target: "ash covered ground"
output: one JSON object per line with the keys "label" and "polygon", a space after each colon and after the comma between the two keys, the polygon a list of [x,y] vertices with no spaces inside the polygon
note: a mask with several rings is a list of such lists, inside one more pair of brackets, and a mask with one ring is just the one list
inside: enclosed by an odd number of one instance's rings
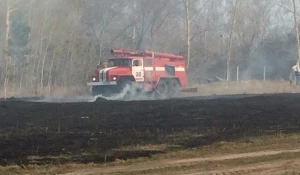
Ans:
{"label": "ash covered ground", "polygon": [[60,164],[72,162],[82,163],[112,161],[119,159],[145,157],[164,152],[153,150],[120,150],[123,147],[152,144],[161,144],[176,145],[178,149],[182,149],[205,146],[220,141],[228,141],[250,136],[265,135],[280,132],[299,132],[300,128],[300,94],[271,94],[267,95],[253,95],[215,96],[184,98],[166,100],[124,101],[113,101],[100,98],[93,101],[63,99],[48,100],[35,98],[13,99],[0,101],[0,165],[21,164]]}

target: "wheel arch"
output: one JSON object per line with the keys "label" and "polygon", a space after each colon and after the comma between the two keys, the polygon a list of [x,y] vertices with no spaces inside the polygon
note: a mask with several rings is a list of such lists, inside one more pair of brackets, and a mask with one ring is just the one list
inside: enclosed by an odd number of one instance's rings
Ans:
{"label": "wheel arch", "polygon": [[117,81],[117,84],[119,82],[126,81],[130,81],[135,82],[135,77],[134,79],[133,75],[121,75]]}
{"label": "wheel arch", "polygon": [[181,87],[182,87],[182,83],[181,83],[179,78],[177,77],[160,77],[157,82],[156,85],[157,86],[160,82],[161,81],[169,81],[173,80],[177,81],[180,86]]}

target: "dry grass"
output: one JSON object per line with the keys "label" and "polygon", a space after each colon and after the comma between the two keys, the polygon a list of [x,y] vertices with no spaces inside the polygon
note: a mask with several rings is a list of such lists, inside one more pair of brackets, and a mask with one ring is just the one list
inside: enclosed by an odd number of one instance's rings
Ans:
{"label": "dry grass", "polygon": [[275,150],[286,149],[292,149],[299,148],[300,144],[299,142],[300,136],[298,133],[292,134],[282,134],[278,133],[278,134],[269,135],[252,137],[247,137],[235,140],[236,141],[225,141],[217,142],[207,146],[197,147],[199,148],[193,148],[181,150],[176,150],[178,149],[172,150],[173,147],[177,148],[173,145],[169,145],[169,150],[166,148],[161,151],[168,150],[168,154],[156,155],[152,157],[155,160],[163,158],[194,158],[199,155],[206,156],[218,154],[229,153],[243,153],[261,151]]}
{"label": "dry grass", "polygon": [[[232,159],[216,161],[202,161],[193,163],[189,163],[177,165],[162,167],[151,168],[146,170],[135,171],[134,173],[139,174],[159,174],[163,175],[172,174],[180,174],[178,173],[187,174],[196,174],[201,172],[207,174],[248,174],[255,173],[259,174],[265,170],[268,170],[268,168],[259,168],[259,166],[267,163],[276,165],[274,164],[280,162],[284,164],[287,164],[282,162],[295,161],[299,160],[300,153],[281,153],[274,155],[267,155],[255,157],[247,157]],[[125,172],[119,173],[115,173],[117,174],[130,175],[134,172]],[[290,173],[292,174],[299,175],[294,171]],[[279,168],[276,166],[274,166],[274,168]]]}
{"label": "dry grass", "polygon": [[56,165],[48,165],[40,166],[36,165],[22,166],[14,165],[16,166],[10,166],[6,167],[0,166],[0,174],[3,175],[30,175],[53,175],[71,172],[77,170],[84,168],[91,168],[98,167],[96,166],[98,165],[90,163],[92,164],[70,164],[58,166]]}
{"label": "dry grass", "polygon": [[300,171],[288,171],[283,175],[300,175]]}
{"label": "dry grass", "polygon": [[[181,96],[195,96],[204,95],[202,96],[211,95],[221,95],[244,94],[254,94],[277,93],[300,93],[300,86],[290,85],[288,81],[283,80],[273,81],[266,81],[266,82],[255,80],[248,81],[244,81],[237,84],[236,82],[231,83],[223,82],[212,83],[208,84],[196,85],[190,85],[189,87],[195,88],[196,86],[198,89],[198,93],[182,93]],[[32,97],[36,96],[67,97],[73,97],[86,95],[90,93],[90,88],[86,86],[78,86],[68,87],[54,86],[51,94],[48,88],[49,87],[45,87],[42,93],[36,94],[33,89],[25,89],[21,91],[15,90],[15,92],[12,91],[12,87],[8,88],[8,97]],[[0,98],[4,96],[4,90],[0,88]]]}
{"label": "dry grass", "polygon": [[[18,89],[14,90],[13,89],[12,87],[9,87],[7,91],[7,96],[8,98],[13,97],[38,97],[42,96],[47,97],[73,97],[85,95],[89,93],[90,92],[89,87],[80,86],[66,87],[58,86],[54,86],[51,93],[47,87],[44,88],[42,93],[38,92],[37,94],[34,90],[35,89],[24,89],[20,91]],[[0,98],[3,98],[4,96],[4,88],[0,89]]]}
{"label": "dry grass", "polygon": [[[156,162],[162,160],[178,160],[198,157],[204,157],[218,155],[222,155],[234,153],[234,154],[260,151],[275,150],[299,148],[299,142],[300,134],[274,134],[276,135],[245,138],[232,142],[223,142],[215,143],[209,146],[178,151],[169,151],[165,154],[159,154],[155,155],[151,158],[143,158],[111,162],[105,165],[91,163],[89,164],[66,164],[58,166],[56,165],[48,165],[40,166],[36,165],[22,166],[12,166],[4,167],[0,166],[0,174],[14,174],[19,175],[23,174],[38,175],[51,175],[72,172],[83,169],[87,169],[111,167],[116,167],[120,166],[133,165],[137,163],[143,163]],[[196,171],[201,171],[214,170],[220,168],[228,168],[242,166],[246,166],[259,163],[266,162],[270,163],[274,161],[285,160],[291,160],[298,159],[300,154],[298,153],[284,153],[280,154],[249,158],[248,157],[230,160],[199,162],[193,163],[186,165],[158,169],[150,169],[144,172],[139,173],[144,173],[170,174],[170,172],[178,172],[187,170]],[[126,147],[122,149],[151,149],[166,150],[167,145],[150,145],[146,146],[139,146],[130,148]],[[295,171],[286,172],[286,175],[300,174]]]}
{"label": "dry grass", "polygon": [[190,87],[194,88],[197,87],[198,91],[198,93],[182,93],[183,96],[206,95],[223,95],[244,94],[257,94],[278,93],[300,93],[300,86],[292,85],[287,81],[283,80],[273,81],[266,81],[266,82],[254,80],[249,80],[251,81],[246,81],[240,82],[237,84],[236,82],[232,83],[222,82],[214,83],[199,85],[191,85]]}

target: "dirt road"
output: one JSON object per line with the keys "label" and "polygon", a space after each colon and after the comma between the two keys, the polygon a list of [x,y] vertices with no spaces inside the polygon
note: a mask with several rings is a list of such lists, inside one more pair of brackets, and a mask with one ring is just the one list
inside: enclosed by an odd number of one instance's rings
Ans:
{"label": "dirt road", "polygon": [[[221,165],[225,162],[231,161],[233,160],[244,161],[251,158],[255,158],[259,157],[261,159],[265,157],[277,155],[277,156],[294,153],[300,153],[300,149],[295,149],[293,150],[286,150],[266,151],[237,154],[218,155],[207,157],[200,158],[173,160],[175,159],[167,159],[155,161],[148,161],[140,163],[134,163],[130,165],[117,165],[99,168],[78,170],[80,171],[64,174],[65,175],[100,175],[129,174],[154,174],[158,173],[163,174],[174,174],[195,175],[218,174],[264,174],[268,175],[279,174],[283,174],[290,171],[300,171],[300,158],[297,158],[285,160],[279,160],[279,161],[275,159],[271,161],[255,163],[244,165],[239,165],[237,166],[233,165],[225,167],[214,168],[214,167],[210,165],[201,168],[201,163],[208,162],[212,164],[216,162]],[[206,171],[205,169],[213,168],[213,170]],[[182,166],[186,170],[180,170]]]}

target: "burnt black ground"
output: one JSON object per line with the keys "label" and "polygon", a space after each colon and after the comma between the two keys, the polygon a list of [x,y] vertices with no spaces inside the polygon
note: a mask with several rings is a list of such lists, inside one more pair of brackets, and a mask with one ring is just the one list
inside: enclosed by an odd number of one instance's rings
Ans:
{"label": "burnt black ground", "polygon": [[[267,95],[241,95],[233,96],[185,98],[160,101],[135,101],[131,102],[99,100],[93,103],[84,102],[68,103],[38,103],[22,101],[23,99],[0,101],[0,165],[17,164],[28,164],[33,162],[28,156],[39,156],[44,158],[35,162],[39,164],[50,163],[85,162],[103,162],[106,156],[106,161],[112,161],[118,158],[124,159],[150,155],[163,152],[147,150],[117,151],[112,150],[125,146],[131,146],[147,144],[157,144],[166,143],[179,146],[179,149],[204,146],[219,141],[233,141],[237,139],[251,136],[271,134],[278,132],[300,132],[300,94],[269,94]],[[58,156],[66,154],[65,158],[45,158],[45,156]]]}

